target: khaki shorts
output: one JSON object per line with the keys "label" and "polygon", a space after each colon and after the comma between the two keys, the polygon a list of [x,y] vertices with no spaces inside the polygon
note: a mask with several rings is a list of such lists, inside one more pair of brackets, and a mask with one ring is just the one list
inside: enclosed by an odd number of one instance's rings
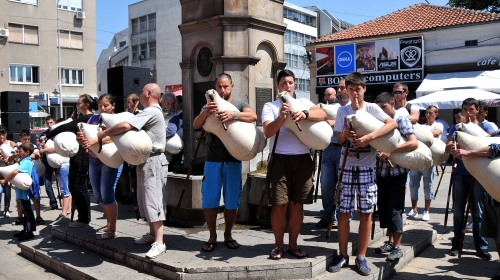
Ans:
{"label": "khaki shorts", "polygon": [[313,188],[312,177],[314,169],[314,165],[310,155],[309,154],[293,155],[289,155],[275,154],[271,168],[270,185],[269,200],[272,205],[282,205],[288,203],[290,200],[298,203],[307,204],[311,204],[313,201]]}

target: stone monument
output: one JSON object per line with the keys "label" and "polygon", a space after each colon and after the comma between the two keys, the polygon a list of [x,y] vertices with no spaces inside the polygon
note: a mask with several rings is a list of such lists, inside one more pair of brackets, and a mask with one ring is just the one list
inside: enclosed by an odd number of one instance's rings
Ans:
{"label": "stone monument", "polygon": [[[284,61],[284,40],[283,35],[287,26],[283,22],[283,0],[180,0],[182,8],[182,23],[179,27],[182,39],[182,61],[180,65],[182,72],[183,102],[184,134],[184,166],[189,166],[192,158],[199,133],[191,128],[194,119],[199,113],[206,100],[204,95],[206,90],[214,88],[215,80],[218,74],[225,72],[231,75],[235,86],[232,95],[234,99],[246,102],[254,109],[259,117],[256,125],[261,126],[260,116],[264,103],[273,100],[276,94],[276,87],[274,79],[278,71],[283,69],[287,65]],[[251,171],[256,169],[259,162],[268,157],[260,154],[254,159],[243,163],[243,180],[246,181],[246,175]],[[202,158],[206,155],[201,148],[196,158]]]}

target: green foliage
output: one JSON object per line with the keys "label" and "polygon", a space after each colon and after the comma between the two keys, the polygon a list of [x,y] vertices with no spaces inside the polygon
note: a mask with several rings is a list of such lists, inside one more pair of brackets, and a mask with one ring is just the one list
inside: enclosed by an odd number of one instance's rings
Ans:
{"label": "green foliage", "polygon": [[448,5],[452,7],[457,7],[470,9],[477,10],[487,11],[491,12],[500,13],[500,0],[449,0]]}

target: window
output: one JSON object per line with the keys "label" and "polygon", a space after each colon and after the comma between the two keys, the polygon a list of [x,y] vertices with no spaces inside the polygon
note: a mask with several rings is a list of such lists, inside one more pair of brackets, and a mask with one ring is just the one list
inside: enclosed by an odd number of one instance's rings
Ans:
{"label": "window", "polygon": [[291,65],[291,54],[287,53],[285,53],[285,62],[286,62],[288,67],[292,66]]}
{"label": "window", "polygon": [[138,45],[140,46],[140,57],[139,57],[141,60],[147,58],[147,44],[146,43]]}
{"label": "window", "polygon": [[156,29],[156,15],[154,12],[153,14],[149,14],[148,17],[149,24],[148,25],[148,30],[152,30]]}
{"label": "window", "polygon": [[149,58],[155,58],[156,56],[156,42],[149,42]]}
{"label": "window", "polygon": [[29,4],[38,5],[38,0],[13,0],[16,2],[24,3]]}
{"label": "window", "polygon": [[132,61],[137,61],[138,59],[138,46],[136,45],[137,46],[132,46]]}
{"label": "window", "polygon": [[296,55],[291,55],[291,67],[297,68],[298,66],[298,56]]}
{"label": "window", "polygon": [[39,67],[37,66],[23,65],[10,65],[10,83],[36,84],[39,84]]}
{"label": "window", "polygon": [[284,43],[287,44],[285,43],[290,43],[290,32],[289,30],[285,30],[284,39]]}
{"label": "window", "polygon": [[82,69],[76,69],[65,68],[61,69],[61,84],[67,86],[83,86],[84,70]]}
{"label": "window", "polygon": [[132,26],[132,34],[137,34],[138,32],[138,19],[136,18],[131,20]]}
{"label": "window", "polygon": [[126,45],[126,41],[122,41],[120,42],[119,43],[119,47],[121,48],[125,46]]}
{"label": "window", "polygon": [[10,36],[9,37],[9,42],[13,42],[25,44],[31,44],[38,45],[39,41],[38,31],[38,27],[37,26],[33,26],[18,24],[9,23]]}
{"label": "window", "polygon": [[58,8],[63,10],[74,11],[82,11],[82,0],[59,0],[58,4]]}
{"label": "window", "polygon": [[293,44],[297,44],[297,32],[293,31],[291,31],[291,43]]}
{"label": "window", "polygon": [[140,29],[139,32],[143,32],[147,31],[147,16],[143,16],[139,18],[139,25]]}
{"label": "window", "polygon": [[83,33],[79,32],[60,30],[60,47],[62,48],[83,49]]}

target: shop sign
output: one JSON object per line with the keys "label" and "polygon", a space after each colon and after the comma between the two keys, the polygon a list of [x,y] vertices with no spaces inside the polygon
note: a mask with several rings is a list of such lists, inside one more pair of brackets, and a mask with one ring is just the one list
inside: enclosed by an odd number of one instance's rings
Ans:
{"label": "shop sign", "polygon": [[499,64],[496,59],[492,58],[488,58],[490,59],[481,60],[477,62],[477,66],[481,66],[496,65],[500,66],[500,62]]}
{"label": "shop sign", "polygon": [[328,47],[316,48],[317,77],[317,87],[324,87],[338,84],[338,81],[346,75],[355,71],[360,72],[364,75],[367,84],[391,83],[396,82],[417,82],[423,80],[423,67],[424,63],[423,40],[423,36],[409,37],[374,41]]}

